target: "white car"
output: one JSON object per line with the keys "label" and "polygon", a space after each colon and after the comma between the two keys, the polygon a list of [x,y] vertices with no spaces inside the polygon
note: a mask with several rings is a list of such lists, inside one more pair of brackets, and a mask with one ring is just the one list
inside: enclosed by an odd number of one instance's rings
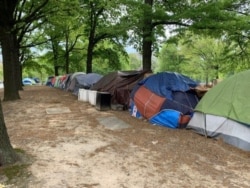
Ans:
{"label": "white car", "polygon": [[22,81],[22,82],[24,86],[29,85],[35,85],[36,84],[34,80],[30,78],[24,78]]}

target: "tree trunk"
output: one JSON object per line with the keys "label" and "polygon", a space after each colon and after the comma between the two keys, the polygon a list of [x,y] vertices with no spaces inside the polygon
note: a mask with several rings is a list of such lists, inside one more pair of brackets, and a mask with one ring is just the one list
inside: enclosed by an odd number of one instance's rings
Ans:
{"label": "tree trunk", "polygon": [[87,54],[87,58],[86,69],[86,73],[92,73],[92,65],[93,51],[94,48],[93,45],[89,39],[89,42]]}
{"label": "tree trunk", "polygon": [[[153,31],[152,24],[152,17],[149,15],[147,15],[148,13],[149,12],[145,10],[144,17],[144,21],[143,32],[142,37],[143,35],[142,48],[142,58],[143,70],[147,70],[151,71],[152,62],[151,57],[152,59],[152,40],[153,34],[152,29]],[[149,6],[149,7],[151,10],[152,12],[153,0],[145,0],[144,3]]]}
{"label": "tree trunk", "polygon": [[[16,66],[16,71],[15,69],[16,73],[16,84],[17,84],[16,86],[19,91],[22,90],[23,90],[22,77],[22,66],[20,58],[19,58],[18,59]],[[20,53],[18,53],[18,57],[19,57],[20,57]],[[18,49],[20,49],[19,46],[18,47]],[[18,42],[16,43],[18,44]]]}
{"label": "tree trunk", "polygon": [[65,70],[66,74],[69,74],[69,69],[70,59],[69,55],[70,57],[69,46],[69,30],[68,28],[65,32]]}
{"label": "tree trunk", "polygon": [[66,34],[66,38],[65,42],[66,40],[65,49],[65,70],[66,74],[69,74],[69,70],[70,58],[69,43],[69,35],[68,37],[67,33],[64,34]]}
{"label": "tree trunk", "polygon": [[2,52],[3,58],[3,62],[4,82],[4,101],[16,100],[20,98],[18,90],[18,85],[16,82],[18,79],[20,82],[20,73],[18,73],[20,67],[19,63],[18,52],[18,47],[17,43],[16,36],[13,32],[11,32],[12,28],[10,27],[5,27],[5,29],[1,30],[0,36],[1,40]]}
{"label": "tree trunk", "polygon": [[66,74],[69,74],[69,63],[70,65],[69,53],[70,52],[66,51],[65,58],[65,70]]}
{"label": "tree trunk", "polygon": [[19,160],[18,156],[17,155],[11,145],[10,141],[5,124],[4,118],[2,110],[2,105],[0,100],[0,166],[6,165],[8,164],[12,164]]}
{"label": "tree trunk", "polygon": [[93,21],[91,29],[89,34],[88,41],[89,41],[87,51],[87,56],[86,69],[86,73],[92,73],[92,68],[93,52],[95,44],[95,31],[96,25],[96,21],[97,20]]}
{"label": "tree trunk", "polygon": [[19,65],[20,70],[19,81],[19,82],[18,90],[21,91],[19,90],[23,90],[22,76],[23,68],[23,67],[21,63]]}
{"label": "tree trunk", "polygon": [[52,48],[53,52],[53,56],[54,70],[54,75],[57,76],[59,75],[58,66],[58,58],[59,54],[57,53],[59,53],[58,50],[58,42],[53,40],[54,39],[50,39],[51,41]]}
{"label": "tree trunk", "polygon": [[13,17],[14,11],[18,2],[17,0],[10,1],[6,0],[2,0],[1,2],[0,0],[0,42],[2,50],[3,61],[4,83],[4,99],[5,101],[12,100],[20,99],[20,98],[16,81],[21,79],[17,76],[20,74],[16,70],[19,69],[19,48],[17,40],[17,36],[14,30],[14,24],[15,22]]}
{"label": "tree trunk", "polygon": [[151,70],[152,62],[151,57],[152,59],[152,41],[147,41],[147,39],[143,38],[142,50],[143,50],[142,56],[143,70],[149,70],[149,71]]}

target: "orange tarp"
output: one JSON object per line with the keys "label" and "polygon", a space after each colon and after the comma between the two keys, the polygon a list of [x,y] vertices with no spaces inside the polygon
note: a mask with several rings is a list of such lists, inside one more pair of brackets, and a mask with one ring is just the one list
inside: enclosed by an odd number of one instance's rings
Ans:
{"label": "orange tarp", "polygon": [[163,103],[166,99],[155,94],[143,86],[141,86],[136,93],[134,97],[134,102],[139,112],[145,117],[149,119],[150,118],[154,115],[159,112]]}

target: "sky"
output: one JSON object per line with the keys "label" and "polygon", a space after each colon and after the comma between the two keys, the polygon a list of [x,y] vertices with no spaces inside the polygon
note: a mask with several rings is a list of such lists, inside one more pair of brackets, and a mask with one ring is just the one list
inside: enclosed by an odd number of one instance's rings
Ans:
{"label": "sky", "polygon": [[126,53],[136,53],[137,51],[131,46],[128,46],[124,49],[128,52]]}

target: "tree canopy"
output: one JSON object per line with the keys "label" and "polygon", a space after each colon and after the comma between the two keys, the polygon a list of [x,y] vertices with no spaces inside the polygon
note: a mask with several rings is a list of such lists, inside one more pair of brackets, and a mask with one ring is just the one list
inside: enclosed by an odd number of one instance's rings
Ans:
{"label": "tree canopy", "polygon": [[[236,54],[227,53],[231,58],[231,68],[236,68],[235,64],[240,58],[245,60],[243,67],[247,67],[249,54],[249,3],[247,0],[203,1],[192,1],[136,0],[116,0],[112,1],[104,0],[79,0],[67,1],[69,0],[50,1],[46,0],[40,1],[30,0],[32,1],[23,0],[21,1],[1,1],[2,24],[0,26],[1,45],[3,56],[4,71],[9,73],[4,75],[5,85],[5,100],[19,99],[18,91],[21,87],[22,69],[28,70],[36,67],[47,72],[55,75],[77,71],[83,71],[87,72],[109,70],[122,68],[129,64],[129,59],[125,49],[127,44],[134,46],[142,56],[142,69],[153,69],[152,60],[154,55],[157,55],[163,44],[167,42],[167,38],[166,33],[177,36],[183,36],[187,30],[191,30],[193,34],[202,34],[213,37],[222,38],[224,42],[227,42],[226,48],[234,46],[238,49]],[[178,60],[171,60],[177,64],[184,60],[179,53]],[[175,53],[173,50],[166,53]],[[16,50],[11,52],[11,48]]]}

